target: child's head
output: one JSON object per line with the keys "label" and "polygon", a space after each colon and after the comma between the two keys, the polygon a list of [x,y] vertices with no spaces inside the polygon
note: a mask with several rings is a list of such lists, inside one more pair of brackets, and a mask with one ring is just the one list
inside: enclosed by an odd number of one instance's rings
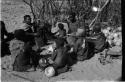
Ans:
{"label": "child's head", "polygon": [[59,29],[63,30],[64,29],[64,25],[61,23],[58,24]]}
{"label": "child's head", "polygon": [[32,23],[31,22],[31,16],[29,15],[25,15],[24,18],[24,22],[28,24]]}

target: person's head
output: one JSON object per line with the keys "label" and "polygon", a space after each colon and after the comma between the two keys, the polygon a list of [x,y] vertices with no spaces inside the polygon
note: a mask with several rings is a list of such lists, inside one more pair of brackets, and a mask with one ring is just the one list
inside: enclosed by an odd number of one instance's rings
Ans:
{"label": "person's head", "polygon": [[61,23],[59,23],[58,26],[60,30],[63,30],[64,29],[64,25]]}
{"label": "person's head", "polygon": [[31,24],[31,16],[29,15],[25,15],[24,18],[24,22],[28,24]]}
{"label": "person's head", "polygon": [[101,27],[100,23],[96,23],[94,28],[93,29],[94,32],[97,33],[101,32]]}
{"label": "person's head", "polygon": [[76,34],[76,36],[81,36],[85,37],[86,35],[86,29],[84,28],[78,28]]}
{"label": "person's head", "polygon": [[71,14],[70,12],[69,19],[72,23],[75,22],[76,22],[76,17],[75,19],[76,15],[73,11]]}

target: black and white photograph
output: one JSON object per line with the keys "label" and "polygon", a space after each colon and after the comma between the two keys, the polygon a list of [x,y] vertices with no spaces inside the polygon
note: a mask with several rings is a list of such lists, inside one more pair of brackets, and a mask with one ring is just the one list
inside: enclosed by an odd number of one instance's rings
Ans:
{"label": "black and white photograph", "polygon": [[0,27],[1,31],[0,38],[1,36],[0,43],[0,50],[1,54],[0,61],[0,74],[1,82],[92,82],[115,82],[122,81],[122,62],[123,58],[122,51],[122,29],[121,4],[121,0],[0,0]]}

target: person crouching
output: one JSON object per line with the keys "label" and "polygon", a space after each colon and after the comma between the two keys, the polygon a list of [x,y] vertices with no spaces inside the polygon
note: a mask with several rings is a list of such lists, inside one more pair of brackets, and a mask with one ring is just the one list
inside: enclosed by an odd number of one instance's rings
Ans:
{"label": "person crouching", "polygon": [[36,54],[32,49],[32,45],[30,45],[30,43],[28,39],[26,38],[29,36],[27,36],[25,31],[21,29],[17,30],[16,30],[14,34],[15,38],[16,39],[13,39],[10,43],[10,49],[12,58],[13,70],[16,71],[22,72],[27,71],[31,68],[31,62],[30,62],[33,57],[33,55],[37,55]]}

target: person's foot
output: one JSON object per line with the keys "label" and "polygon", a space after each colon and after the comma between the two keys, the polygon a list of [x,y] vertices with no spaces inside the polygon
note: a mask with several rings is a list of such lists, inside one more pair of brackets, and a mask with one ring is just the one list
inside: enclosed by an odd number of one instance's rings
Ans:
{"label": "person's foot", "polygon": [[69,69],[67,70],[72,71],[72,68],[70,67],[67,68]]}
{"label": "person's foot", "polygon": [[35,71],[37,70],[33,68],[33,67],[31,68],[30,68],[27,70],[28,72]]}

